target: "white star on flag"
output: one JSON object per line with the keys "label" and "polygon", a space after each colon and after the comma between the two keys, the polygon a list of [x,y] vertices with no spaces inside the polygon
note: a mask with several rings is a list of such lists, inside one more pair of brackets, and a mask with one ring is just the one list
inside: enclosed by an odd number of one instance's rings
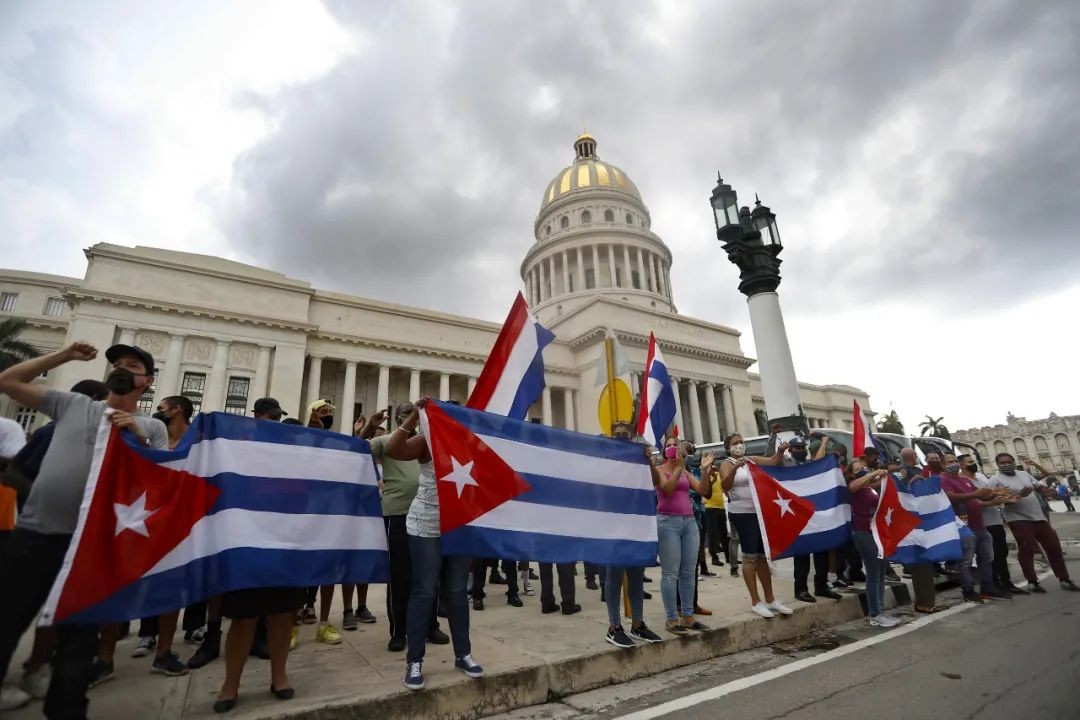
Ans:
{"label": "white star on flag", "polygon": [[794,514],[794,511],[790,508],[791,500],[790,498],[783,498],[778,491],[777,493],[777,497],[773,502],[780,507],[780,513],[782,518],[786,514]]}
{"label": "white star on flag", "polygon": [[150,537],[144,521],[156,513],[158,509],[149,511],[145,510],[146,500],[145,490],[132,504],[128,505],[114,503],[114,510],[117,517],[117,523],[114,537],[118,535],[125,530],[130,530],[145,537]]}
{"label": "white star on flag", "polygon": [[450,457],[453,470],[438,480],[452,482],[456,485],[457,491],[457,495],[460,499],[465,485],[478,486],[478,484],[471,474],[473,464],[472,460],[463,465],[458,462],[453,456]]}
{"label": "white star on flag", "polygon": [[891,526],[892,522],[892,517],[894,509],[891,507],[887,509],[885,516],[885,521],[887,526]]}

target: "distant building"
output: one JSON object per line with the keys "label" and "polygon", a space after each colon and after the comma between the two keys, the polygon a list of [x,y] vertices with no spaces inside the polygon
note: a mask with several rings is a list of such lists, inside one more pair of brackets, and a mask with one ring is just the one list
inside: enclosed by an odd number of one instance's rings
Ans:
{"label": "distant building", "polygon": [[984,472],[995,471],[994,456],[1001,452],[1008,452],[1019,458],[1033,459],[1049,471],[1066,472],[1078,469],[1077,460],[1080,456],[1080,415],[1061,417],[1051,412],[1048,418],[1031,421],[1009,413],[1005,424],[951,432],[953,440],[973,445],[982,457]]}

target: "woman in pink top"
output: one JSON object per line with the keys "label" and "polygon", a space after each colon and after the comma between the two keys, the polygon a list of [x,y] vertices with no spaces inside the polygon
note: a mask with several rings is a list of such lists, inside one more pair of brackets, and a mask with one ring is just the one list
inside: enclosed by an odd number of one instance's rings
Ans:
{"label": "woman in pink top", "polygon": [[[699,547],[699,530],[694,516],[689,494],[691,488],[706,497],[711,489],[708,483],[697,480],[685,469],[686,449],[675,437],[666,441],[664,453],[665,460],[659,469],[657,489],[657,512],[659,551],[662,575],[661,594],[666,615],[666,630],[680,635],[689,630],[703,630],[707,627],[694,619],[694,579]],[[677,594],[682,607],[677,607]]]}

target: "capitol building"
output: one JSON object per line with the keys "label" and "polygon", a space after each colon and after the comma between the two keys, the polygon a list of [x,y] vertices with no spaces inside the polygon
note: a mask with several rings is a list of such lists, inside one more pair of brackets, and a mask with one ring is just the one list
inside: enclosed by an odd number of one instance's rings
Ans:
{"label": "capitol building", "polygon": [[[155,397],[184,394],[201,410],[248,413],[255,398],[272,395],[295,417],[314,399],[325,398],[337,405],[336,429],[347,432],[356,416],[424,395],[465,402],[500,329],[497,323],[313,288],[308,282],[266,269],[212,257],[147,246],[126,247],[101,242],[85,250],[87,266],[82,279],[15,270],[0,270],[0,319],[19,316],[30,323],[22,337],[45,352],[79,339],[103,348],[117,342],[138,344],[153,354],[158,364]],[[612,330],[632,363],[636,388],[651,331],[655,332],[672,376],[682,434],[700,443],[717,441],[730,431],[756,436],[764,408],[760,383],[734,329],[678,314],[670,279],[673,253],[656,233],[638,187],[623,169],[599,158],[596,140],[586,132],[575,141],[573,160],[542,189],[532,244],[522,243],[521,279],[530,308],[558,338],[544,350],[547,387],[529,417],[553,426],[598,434],[598,365],[606,332]],[[853,399],[868,409],[868,394],[852,386],[800,384],[802,404],[811,426],[850,429]],[[40,381],[65,390],[83,377],[104,378],[106,363],[101,354],[94,362],[62,365]],[[28,430],[45,420],[0,396],[0,415],[16,418]],[[490,302],[509,308],[512,297],[499,297]],[[153,397],[144,398],[144,410],[157,406]],[[732,288],[732,302],[742,301]]]}

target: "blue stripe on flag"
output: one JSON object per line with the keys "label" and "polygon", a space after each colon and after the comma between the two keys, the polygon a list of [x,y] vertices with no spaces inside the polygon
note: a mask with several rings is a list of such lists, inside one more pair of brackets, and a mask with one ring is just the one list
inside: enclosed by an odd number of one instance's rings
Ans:
{"label": "blue stripe on flag", "polygon": [[[507,417],[524,421],[527,417],[529,408],[539,399],[545,386],[544,363],[542,352],[545,346],[554,340],[555,335],[538,323],[531,323],[537,337],[537,352],[521,380],[516,392],[512,405],[507,413]],[[530,332],[530,326],[522,327],[522,332]]]}
{"label": "blue stripe on flag", "polygon": [[850,493],[846,487],[837,486],[823,492],[811,495],[801,496],[805,499],[811,501],[817,511],[830,510],[838,506],[850,504]]}
{"label": "blue stripe on flag", "polygon": [[950,508],[946,508],[932,513],[919,515],[920,519],[919,529],[929,531],[946,525],[955,524],[956,518],[954,511]]}
{"label": "blue stripe on flag", "polygon": [[602,458],[638,464],[647,463],[641,446],[637,444],[524,422],[447,403],[441,403],[438,407],[475,434],[492,436],[536,446],[598,458]]}
{"label": "blue stripe on flag", "polygon": [[648,541],[610,540],[562,536],[528,532],[464,526],[442,536],[441,545],[443,553],[450,555],[463,555],[557,563],[566,563],[584,561],[600,564],[629,567],[651,567],[655,565],[657,554],[657,542]]}
{"label": "blue stripe on flag", "polygon": [[532,490],[514,499],[518,501],[554,506],[628,514],[655,515],[656,501],[656,492],[652,489],[637,489],[568,480],[555,477],[523,473],[522,477],[532,486]]}
{"label": "blue stripe on flag", "polygon": [[780,482],[785,482],[805,479],[826,473],[839,467],[835,455],[829,454],[825,458],[799,465],[785,466],[768,466],[764,465],[758,466]]}
{"label": "blue stripe on flag", "polygon": [[222,473],[207,479],[209,483],[219,488],[223,491],[207,515],[234,508],[258,511],[297,514],[371,516],[381,517],[381,504],[378,486],[300,479],[255,477],[230,473]]}
{"label": "blue stripe on flag", "polygon": [[[297,550],[234,548],[152,576],[143,577],[100,603],[70,617],[64,622],[87,623],[120,622],[170,612],[206,599],[211,595],[226,591],[258,587],[308,587],[341,583],[384,583],[388,581],[388,556],[385,550]],[[221,580],[213,588],[206,586],[208,581]]]}
{"label": "blue stripe on flag", "polygon": [[889,558],[890,561],[906,565],[928,563],[935,563],[961,559],[963,555],[961,541],[957,538],[934,545],[927,548],[914,545],[901,546],[893,556]]}
{"label": "blue stripe on flag", "polygon": [[780,557],[792,557],[798,555],[829,551],[842,545],[850,538],[851,528],[849,522],[835,528],[821,532],[802,535],[795,540]]}

